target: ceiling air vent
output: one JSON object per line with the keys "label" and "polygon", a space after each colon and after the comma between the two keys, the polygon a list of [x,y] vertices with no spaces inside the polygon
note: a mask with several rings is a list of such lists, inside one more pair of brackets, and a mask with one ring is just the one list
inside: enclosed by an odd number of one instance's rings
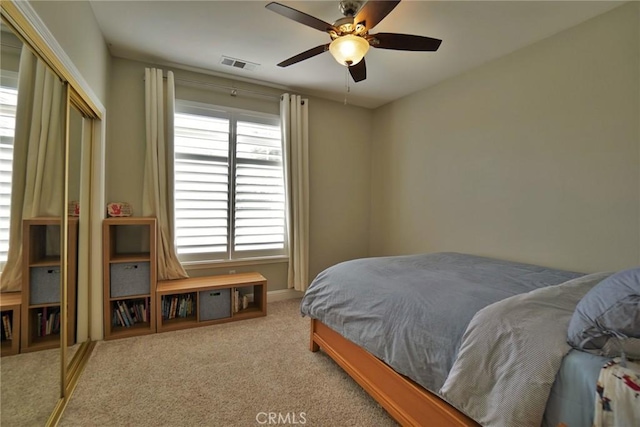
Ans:
{"label": "ceiling air vent", "polygon": [[254,71],[261,65],[259,64],[251,62],[229,57],[223,56],[221,58],[221,64],[249,71]]}

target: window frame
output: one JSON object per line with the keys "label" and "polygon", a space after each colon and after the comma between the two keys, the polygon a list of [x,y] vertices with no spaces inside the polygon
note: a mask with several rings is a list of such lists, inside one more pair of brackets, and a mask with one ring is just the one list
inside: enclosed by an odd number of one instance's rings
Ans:
{"label": "window frame", "polygon": [[[228,120],[229,141],[228,148],[228,173],[227,228],[227,250],[219,256],[217,252],[211,252],[199,254],[187,254],[177,255],[182,265],[206,267],[210,265],[239,265],[257,263],[283,262],[288,260],[289,239],[287,214],[288,208],[288,199],[285,176],[286,170],[284,148],[281,143],[282,154],[281,158],[283,179],[282,187],[285,195],[283,226],[283,237],[284,243],[282,249],[236,251],[234,247],[236,227],[236,178],[238,163],[236,156],[237,136],[237,122],[242,121],[248,121],[254,123],[272,125],[281,127],[281,121],[279,115],[211,104],[181,99],[175,99],[175,114],[184,113]],[[174,203],[174,234],[177,228],[175,202],[175,187],[174,189],[173,199]],[[176,184],[175,169],[172,183]],[[176,159],[174,149],[173,167]],[[176,241],[176,252],[178,252],[178,246]]]}

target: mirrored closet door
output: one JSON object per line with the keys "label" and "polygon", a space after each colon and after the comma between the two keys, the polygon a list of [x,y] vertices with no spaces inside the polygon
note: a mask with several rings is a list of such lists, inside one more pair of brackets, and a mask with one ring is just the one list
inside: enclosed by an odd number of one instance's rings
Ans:
{"label": "mirrored closet door", "polygon": [[90,238],[90,206],[91,202],[90,181],[91,177],[90,166],[92,147],[92,135],[94,124],[94,118],[91,110],[74,90],[70,87],[68,103],[68,146],[66,191],[66,218],[69,236],[67,249],[69,256],[67,286],[65,291],[67,303],[67,322],[74,326],[64,355],[67,365],[65,375],[65,387],[69,388],[83,358],[83,352],[87,350],[82,346],[89,342],[89,308],[90,278],[89,272]]}
{"label": "mirrored closet door", "polygon": [[[1,373],[2,425],[45,425],[61,396],[61,377],[62,355],[60,349],[61,308],[60,295],[61,214],[63,209],[64,167],[64,128],[66,97],[65,85],[58,76],[35,55],[33,50],[21,41],[12,28],[3,20],[1,27],[1,60],[0,81],[2,89],[2,132],[0,143],[0,199],[2,203],[0,215],[2,270],[0,278],[2,287],[3,355],[0,365]],[[18,300],[18,309],[6,310],[6,301]],[[29,289],[30,276],[33,282],[40,282],[44,285]],[[37,120],[43,125],[39,129],[29,124]],[[14,350],[8,353],[4,350],[8,343]],[[38,174],[48,176],[44,181],[38,178]],[[21,220],[32,217],[32,221]]]}
{"label": "mirrored closet door", "polygon": [[31,24],[18,3],[6,1],[0,4],[2,13],[2,34],[0,131],[0,301],[2,305],[2,355],[1,366],[2,410],[1,425],[54,425],[67,402],[93,346],[90,337],[90,292],[92,275],[90,267],[92,240],[92,214],[91,172],[93,137],[100,114],[71,73]]}

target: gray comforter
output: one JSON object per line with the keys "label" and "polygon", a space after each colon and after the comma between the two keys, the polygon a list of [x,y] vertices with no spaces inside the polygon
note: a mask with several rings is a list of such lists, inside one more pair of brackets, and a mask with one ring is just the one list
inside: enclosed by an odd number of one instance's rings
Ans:
{"label": "gray comforter", "polygon": [[541,425],[549,394],[564,357],[571,348],[566,342],[568,324],[578,302],[591,288],[609,275],[609,273],[597,273],[578,278],[559,285],[535,290],[500,301],[481,310],[474,316],[465,333],[458,356],[440,393],[443,397],[482,425],[500,427],[525,427]]}
{"label": "gray comforter", "polygon": [[318,275],[307,290],[301,304],[301,312],[318,320],[387,363],[398,372],[409,377],[431,391],[438,392],[444,383],[458,353],[463,335],[470,321],[479,310],[498,301],[543,287],[560,284],[583,274],[457,253],[436,253],[432,254],[359,259],[345,262],[329,268]]}

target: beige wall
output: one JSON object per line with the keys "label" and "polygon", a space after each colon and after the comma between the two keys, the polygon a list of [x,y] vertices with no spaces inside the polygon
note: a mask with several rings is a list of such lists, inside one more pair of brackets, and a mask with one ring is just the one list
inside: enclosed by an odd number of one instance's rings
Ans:
{"label": "beige wall", "polygon": [[[329,265],[345,259],[368,256],[368,210],[370,203],[369,186],[371,123],[372,112],[362,108],[348,106],[311,97],[309,106],[310,122],[310,279]],[[113,57],[110,85],[109,119],[107,129],[107,201],[129,201],[135,214],[141,211],[145,140],[144,107],[144,69],[148,64]],[[242,95],[231,97],[228,91],[210,89],[201,85],[196,86],[178,81],[176,87],[176,98],[279,114],[279,102],[277,98]],[[286,288],[287,263],[278,263],[187,270],[191,276],[226,273],[231,269],[238,271],[259,271],[267,278],[269,291]],[[242,88],[277,95],[285,91],[181,70],[173,70],[177,80],[192,80]]]}
{"label": "beige wall", "polygon": [[326,268],[341,261],[368,256],[370,204],[370,168],[372,128],[371,123],[373,115],[371,110],[347,106],[340,103],[319,99],[312,99],[310,106],[310,147],[309,151],[310,163],[310,274],[312,278]]}
{"label": "beige wall", "polygon": [[467,252],[587,272],[618,269],[639,264],[640,258],[639,11],[640,5],[636,1],[455,78],[377,109],[373,114],[371,255],[448,251]]}
{"label": "beige wall", "polygon": [[108,91],[108,78],[110,55],[103,37],[99,29],[91,7],[88,2],[83,0],[67,1],[41,1],[29,0],[30,4],[79,71],[101,102],[106,106]]}

